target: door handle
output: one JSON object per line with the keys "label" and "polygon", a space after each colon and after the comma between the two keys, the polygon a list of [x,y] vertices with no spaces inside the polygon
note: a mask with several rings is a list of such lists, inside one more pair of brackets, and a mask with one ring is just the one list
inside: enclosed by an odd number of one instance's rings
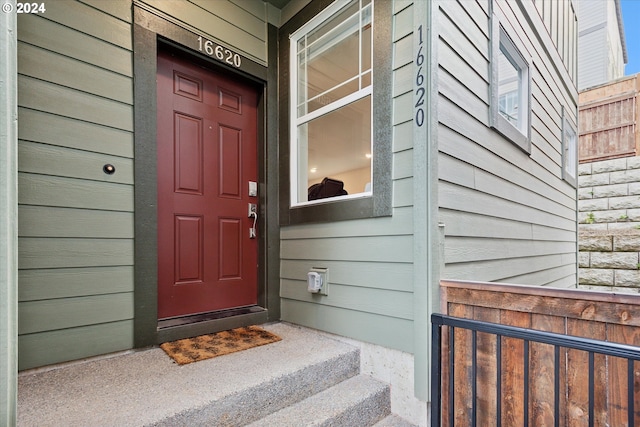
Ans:
{"label": "door handle", "polygon": [[249,203],[248,206],[248,216],[249,218],[253,218],[253,224],[251,228],[250,226],[249,233],[249,238],[251,239],[255,239],[256,237],[256,226],[258,218],[257,207],[257,205],[253,203]]}

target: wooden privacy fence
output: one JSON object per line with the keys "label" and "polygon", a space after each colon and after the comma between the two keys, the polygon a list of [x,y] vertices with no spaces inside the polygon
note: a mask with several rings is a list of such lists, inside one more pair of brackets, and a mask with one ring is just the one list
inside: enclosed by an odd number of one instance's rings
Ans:
{"label": "wooden privacy fence", "polygon": [[640,362],[636,361],[640,355],[640,296],[585,291],[484,283],[443,281],[441,285],[442,312],[446,316],[433,316],[438,324],[458,319],[472,319],[469,325],[457,324],[450,335],[445,325],[441,338],[441,364],[433,370],[442,374],[440,400],[431,402],[436,409],[440,403],[441,426],[640,426]]}
{"label": "wooden privacy fence", "polygon": [[640,75],[633,75],[579,93],[579,162],[589,162],[623,157],[640,155],[640,134],[638,130],[638,122],[640,118],[640,110],[638,106],[640,95]]}

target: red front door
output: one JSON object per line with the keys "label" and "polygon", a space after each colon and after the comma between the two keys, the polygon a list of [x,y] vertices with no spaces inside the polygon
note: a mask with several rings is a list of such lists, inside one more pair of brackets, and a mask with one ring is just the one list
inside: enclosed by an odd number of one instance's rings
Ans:
{"label": "red front door", "polygon": [[158,315],[160,319],[257,304],[257,239],[249,237],[254,218],[248,217],[248,203],[258,204],[257,197],[249,195],[249,182],[257,182],[257,90],[220,73],[203,68],[166,52],[160,52],[158,58],[157,79],[158,255]]}

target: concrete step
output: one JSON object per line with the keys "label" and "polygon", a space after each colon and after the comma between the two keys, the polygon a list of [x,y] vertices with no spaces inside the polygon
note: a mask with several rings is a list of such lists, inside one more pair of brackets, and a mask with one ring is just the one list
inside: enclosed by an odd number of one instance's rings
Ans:
{"label": "concrete step", "polygon": [[312,426],[339,426],[350,427],[357,426],[361,427],[373,425],[390,415],[390,390],[389,386],[365,375],[358,375],[286,408],[285,408],[249,425],[253,427],[289,427]]}
{"label": "concrete step", "polygon": [[396,415],[391,414],[380,421],[372,427],[417,427],[417,426],[402,418]]}
{"label": "concrete step", "polygon": [[159,348],[67,365],[59,368],[21,373],[18,380],[18,426],[134,426],[241,426],[266,417],[270,414],[292,405],[357,375],[359,371],[359,352],[355,347],[303,328],[281,323],[264,326],[282,338],[280,342],[182,366],[177,365]]}

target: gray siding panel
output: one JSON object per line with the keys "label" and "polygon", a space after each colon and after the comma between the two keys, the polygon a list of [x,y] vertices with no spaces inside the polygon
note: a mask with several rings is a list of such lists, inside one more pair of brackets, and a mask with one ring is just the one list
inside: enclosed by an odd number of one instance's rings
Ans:
{"label": "gray siding panel", "polygon": [[393,208],[409,207],[413,205],[413,178],[403,179],[394,181],[393,186]]}
{"label": "gray siding panel", "polygon": [[[576,251],[576,188],[562,180],[561,133],[562,106],[574,118],[576,109],[575,90],[562,64],[554,66],[553,62],[562,60],[566,50],[563,43],[559,48],[560,53],[546,51],[552,42],[539,43],[548,38],[543,25],[536,29],[542,32],[539,40],[527,21],[540,22],[537,9],[533,9],[535,16],[526,17],[524,9],[515,3],[495,2],[496,11],[507,31],[526,58],[531,71],[532,145],[531,155],[527,155],[514,144],[489,127],[489,68],[490,50],[488,9],[477,2],[443,2],[438,3],[438,83],[439,208],[439,218],[445,225],[445,264],[443,278],[488,281],[500,281],[537,285],[566,286],[572,276],[575,286],[576,270],[575,257],[568,256]],[[553,36],[562,42],[558,34],[566,32],[555,29]]]}
{"label": "gray siding panel", "polygon": [[[600,2],[582,1],[576,2],[548,0],[537,0],[536,4],[527,5],[530,15],[537,14],[535,21],[537,21],[542,25],[538,25],[537,31],[550,38],[549,45],[553,50],[552,54],[553,58],[549,58],[549,61],[556,62],[564,78],[567,76],[574,86],[577,82],[577,70],[575,67],[575,58],[577,55],[577,28],[576,11],[574,8],[578,3],[583,4],[594,4]],[[580,17],[580,25],[583,29],[583,24],[582,17]]]}
{"label": "gray siding panel", "polygon": [[[450,17],[443,13],[443,18],[439,23],[439,30],[442,37],[459,57],[464,58],[465,67],[469,67],[486,81],[489,79],[488,73],[489,69],[488,64],[489,59],[486,47],[488,40],[488,35],[479,31],[469,31],[468,28],[474,30],[478,29],[475,22],[471,21],[468,16],[464,11],[458,11],[455,21]],[[442,66],[444,64],[443,57],[439,57],[439,61]],[[458,19],[459,16],[468,19]],[[474,39],[468,38],[476,36]],[[442,51],[438,53],[442,56]]]}
{"label": "gray siding panel", "polygon": [[[576,245],[572,242],[551,242],[540,240],[518,240],[512,239],[506,240],[482,238],[458,237],[449,236],[446,243],[445,250],[445,256],[448,262],[453,263],[475,262],[499,259],[504,260],[512,258],[522,258],[542,256],[552,254],[562,254],[571,252]],[[552,247],[549,243],[554,243]]]}
{"label": "gray siding panel", "polygon": [[[556,170],[552,173],[538,164],[525,154],[511,142],[501,137],[494,131],[470,116],[466,117],[461,115],[461,109],[445,98],[441,97],[438,105],[440,126],[438,130],[439,146],[441,151],[464,160],[471,164],[477,163],[481,169],[492,171],[495,175],[508,177],[522,186],[530,188],[539,193],[549,192],[555,195],[548,197],[557,200],[567,206],[573,206],[575,199],[575,188],[565,185],[551,185],[552,182],[559,182],[560,173]],[[558,134],[556,144],[558,144],[560,136]]]}
{"label": "gray siding panel", "polygon": [[[516,283],[541,286],[550,285],[558,280],[562,280],[566,277],[562,275],[550,276],[554,279],[549,280],[549,273],[554,273],[554,267],[565,267],[567,263],[563,256],[557,255],[545,256],[517,258],[493,260],[482,262],[451,264],[447,264],[444,273],[446,277],[455,277],[461,280],[477,280],[478,277],[482,277],[482,280],[507,283]],[[538,281],[534,281],[530,279],[534,275],[538,275],[541,273],[547,276]]]}
{"label": "gray siding panel", "polygon": [[506,199],[499,198],[489,194],[483,193],[477,190],[448,183],[443,181],[440,184],[439,196],[440,200],[440,207],[449,209],[502,218],[508,220],[513,220],[571,231],[575,231],[575,221],[567,218],[561,218],[549,213]]}
{"label": "gray siding panel", "polygon": [[399,152],[408,149],[412,149],[413,131],[413,121],[407,121],[396,125],[393,129],[393,152]]}
{"label": "gray siding panel", "polygon": [[394,70],[404,65],[408,64],[412,62],[412,49],[413,37],[405,37],[395,42],[394,43],[393,54],[393,58]]}
{"label": "gray siding panel", "polygon": [[529,222],[501,218],[468,212],[445,209],[441,209],[440,214],[440,220],[447,225],[447,236],[470,237],[480,237],[498,239],[564,241],[572,242],[576,239],[573,230],[566,230],[555,228],[545,225],[533,224]]}
{"label": "gray siding panel", "polygon": [[[131,6],[130,2],[62,1],[47,3],[47,13],[42,15],[22,15],[18,17],[19,183],[19,366],[23,369],[132,348],[133,342],[133,108]],[[106,175],[102,169],[107,162],[117,166],[115,175]]]}
{"label": "gray siding panel", "polygon": [[406,64],[401,67],[394,70],[394,84],[393,93],[397,95],[404,94],[412,91],[413,87],[413,80],[412,78],[413,68],[410,64]]}

